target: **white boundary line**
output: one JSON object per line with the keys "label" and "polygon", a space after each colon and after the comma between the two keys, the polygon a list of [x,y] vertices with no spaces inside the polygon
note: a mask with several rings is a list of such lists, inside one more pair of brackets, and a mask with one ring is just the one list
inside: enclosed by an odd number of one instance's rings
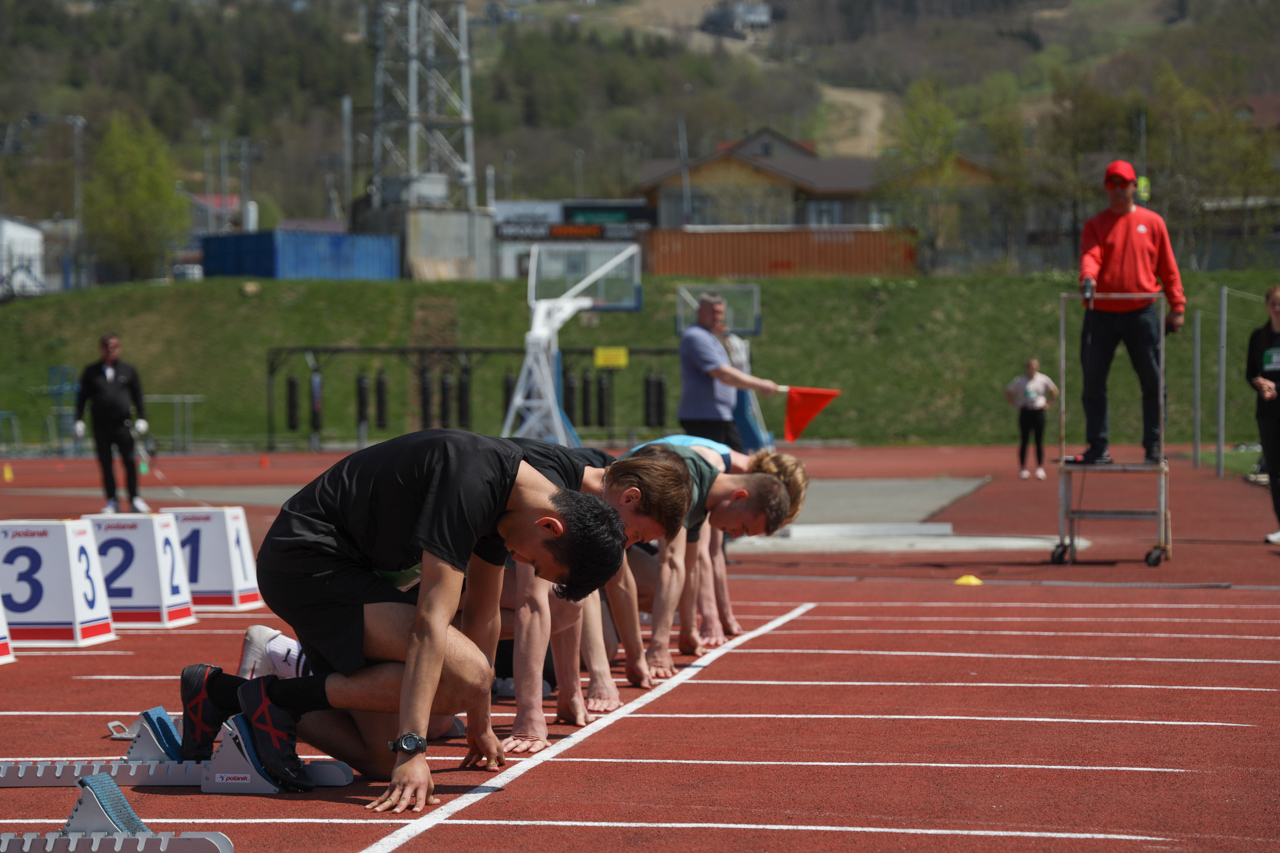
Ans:
{"label": "white boundary line", "polygon": [[1107,840],[1154,841],[1170,841],[1170,838],[1122,834],[1016,831],[1012,830],[975,830],[813,825],[780,825],[758,824],[625,822],[493,820],[473,820],[460,819],[448,821],[448,825],[503,826],[532,826],[600,828],[699,829],[718,829],[893,834],[904,835],[1006,837]]}
{"label": "white boundary line", "polygon": [[[1241,609],[1245,610],[1256,609],[1280,610],[1280,604],[1209,604],[1145,603],[1001,602],[975,602],[955,601],[951,602],[881,601],[823,601],[820,607],[865,607],[869,608],[884,607],[889,608],[912,607],[971,609],[996,608],[1069,609],[1187,609],[1204,610],[1221,609],[1230,610]],[[765,606],[788,607],[794,606],[796,602],[762,601],[733,602],[735,606]]]}
{"label": "white boundary line", "polygon": [[884,656],[917,656],[986,659],[1061,660],[1119,662],[1194,663],[1279,665],[1280,660],[1227,659],[1172,658],[1129,657],[1123,656],[1042,655],[1008,654],[965,652],[946,652],[820,649],[742,649],[739,653],[776,654],[830,654]]}
{"label": "white boundary line", "polygon": [[1007,636],[1025,637],[1112,638],[1223,640],[1278,641],[1280,636],[1270,635],[1197,634],[1129,632],[1043,631],[979,630],[945,629],[843,629],[812,629],[777,631],[774,636],[789,635],[912,635]]}
{"label": "white boundary line", "polygon": [[1136,689],[1247,692],[1280,692],[1278,688],[1257,688],[1226,686],[1197,686],[1141,684],[1026,683],[1016,682],[904,682],[882,681],[793,681],[771,680],[729,680],[699,679],[690,683],[697,685],[785,686],[816,686],[829,687],[844,686],[855,687],[870,686],[962,688],[966,687],[993,688],[1063,688],[1086,689]]}
{"label": "white boundary line", "polygon": [[[1207,619],[1164,617],[1091,617],[989,616],[810,616],[800,617],[795,621],[840,622],[914,623],[974,622],[989,623],[1121,623],[1239,624],[1280,625],[1280,620],[1266,619],[1247,619],[1213,618]],[[744,614],[735,612],[737,619],[770,619],[769,615]]]}
{"label": "white boundary line", "polygon": [[1255,727],[1255,725],[1223,722],[1113,719],[1020,717],[942,715],[828,714],[696,714],[676,713],[672,714],[631,714],[634,719],[757,719],[826,720],[931,720],[997,722],[1024,722],[1169,726],[1240,727]]}
{"label": "white boundary line", "polygon": [[1014,764],[943,763],[933,762],[846,762],[824,761],[746,761],[683,759],[629,759],[561,757],[557,762],[607,763],[611,765],[648,764],[809,767],[908,767],[954,769],[1006,769],[1135,772],[1170,773],[1190,773],[1207,772],[1176,768],[1109,766]]}
{"label": "white boundary line", "polygon": [[808,602],[758,628],[737,637],[700,658],[696,662],[611,714],[600,719],[531,758],[496,775],[491,780],[437,808],[366,848],[362,853],[390,853],[424,832],[440,824],[468,806],[496,791],[547,759],[553,758],[600,731],[661,697],[689,679],[729,651],[813,609],[816,605]]}

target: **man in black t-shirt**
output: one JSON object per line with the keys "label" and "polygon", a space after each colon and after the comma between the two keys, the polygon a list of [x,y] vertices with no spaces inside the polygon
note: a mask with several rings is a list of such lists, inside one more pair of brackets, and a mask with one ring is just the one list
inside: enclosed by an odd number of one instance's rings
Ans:
{"label": "man in black t-shirt", "polygon": [[[295,630],[316,675],[283,680],[271,676],[247,681],[200,663],[183,670],[184,760],[202,760],[222,720],[240,710],[251,723],[253,740],[267,773],[285,787],[306,790],[311,786],[295,750],[296,739],[305,740],[373,778],[391,778],[391,785],[369,808],[418,811],[435,801],[432,778],[418,740],[432,713],[468,713],[468,754],[462,765],[495,768],[505,763],[489,717],[490,662],[481,651],[498,631],[501,563],[509,552],[556,585],[557,594],[576,600],[600,587],[621,565],[624,528],[617,512],[598,498],[558,488],[526,462],[519,447],[505,440],[442,429],[404,435],[348,456],[285,502],[258,555],[258,580],[265,602]],[[402,572],[420,564],[419,586],[403,593],[384,579],[379,572]],[[459,606],[464,573],[468,583],[461,632],[449,626]]]}
{"label": "man in black t-shirt", "polygon": [[119,336],[105,333],[100,339],[101,360],[85,367],[81,375],[76,399],[74,432],[77,439],[83,439],[86,434],[84,416],[86,405],[90,405],[95,445],[107,502],[102,513],[114,513],[120,511],[113,462],[113,447],[118,449],[125,470],[128,499],[126,511],[149,512],[150,508],[139,494],[135,447],[131,424],[139,435],[145,435],[148,429],[145,413],[145,404],[137,369],[119,359],[121,348]]}

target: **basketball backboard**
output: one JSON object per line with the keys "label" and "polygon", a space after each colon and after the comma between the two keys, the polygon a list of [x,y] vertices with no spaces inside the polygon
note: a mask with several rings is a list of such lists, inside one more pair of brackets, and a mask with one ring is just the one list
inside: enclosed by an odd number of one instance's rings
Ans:
{"label": "basketball backboard", "polygon": [[[643,305],[640,253],[635,243],[611,242],[588,242],[574,243],[544,242],[537,245],[530,258],[529,283],[529,301],[559,298],[610,264],[615,264],[577,295],[591,298],[593,311],[640,311]],[[627,250],[633,248],[637,250],[618,260]]]}
{"label": "basketball backboard", "polygon": [[698,296],[703,293],[715,293],[725,299],[726,305],[725,321],[728,332],[741,336],[759,336],[762,331],[762,319],[759,284],[708,284],[704,285],[684,285],[677,288],[676,334],[681,336],[687,327],[696,323]]}

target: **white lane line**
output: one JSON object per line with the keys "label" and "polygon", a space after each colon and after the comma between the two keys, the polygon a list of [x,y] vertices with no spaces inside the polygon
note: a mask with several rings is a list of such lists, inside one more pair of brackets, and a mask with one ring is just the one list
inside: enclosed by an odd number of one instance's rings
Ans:
{"label": "white lane line", "polygon": [[707,829],[767,831],[800,831],[877,834],[1024,838],[1154,841],[1170,841],[1170,838],[1137,835],[1100,833],[1039,832],[1004,830],[976,830],[810,825],[793,825],[697,823],[614,822],[566,821],[482,820],[449,819],[447,825],[498,826],[531,826],[581,828]]}
{"label": "white lane line", "polygon": [[[15,717],[44,716],[137,716],[143,712],[137,710],[129,711],[56,711],[34,710],[24,710],[22,711],[0,711],[0,716]],[[496,712],[489,716],[497,718],[517,716],[514,712]],[[181,716],[181,712],[175,711],[168,711],[170,716]],[[556,718],[556,713],[546,713],[547,718],[552,719]]]}
{"label": "white lane line", "polygon": [[[840,621],[863,622],[972,622],[993,623],[999,622],[1022,623],[1125,623],[1235,624],[1280,625],[1280,620],[1254,619],[1204,619],[1161,617],[1067,617],[995,616],[986,615],[978,616],[844,616],[809,616],[801,617],[795,621],[835,622]],[[737,618],[768,619],[769,615],[747,615],[736,613]]]}
{"label": "white lane line", "polygon": [[1063,632],[1033,631],[984,630],[934,629],[814,629],[776,631],[774,635],[940,635],[985,636],[1056,637],[1074,638],[1079,637],[1176,639],[1190,639],[1199,640],[1212,639],[1274,641],[1280,640],[1280,636],[1220,634],[1189,634],[1130,632],[1095,632],[1073,631]]}
{"label": "white lane line", "polygon": [[754,639],[811,610],[815,605],[810,603],[798,606],[789,612],[754,630],[741,635],[705,655],[653,689],[552,746],[529,759],[494,776],[486,783],[429,812],[418,819],[366,848],[362,853],[389,853],[470,805],[480,800],[544,761],[558,757],[562,753],[602,730],[670,692],[740,644]]}
{"label": "white lane line", "polygon": [[619,764],[665,764],[804,767],[908,767],[954,769],[1012,769],[1131,772],[1180,773],[1203,772],[1176,768],[1104,766],[951,763],[904,762],[762,761],[695,760],[689,759],[641,759],[579,758],[564,757],[556,760],[560,762],[585,762]]}
{"label": "white lane line", "polygon": [[887,656],[912,656],[991,659],[1058,660],[1125,662],[1240,664],[1277,665],[1279,660],[1174,658],[1160,658],[1113,656],[1044,655],[997,654],[989,653],[902,651],[801,649],[738,649],[737,654],[829,654]]}
{"label": "white lane line", "polygon": [[173,629],[155,628],[133,628],[125,626],[117,625],[116,630],[126,632],[130,636],[159,634],[172,636],[203,635],[243,635],[245,631],[238,629],[183,629],[177,628]]}
{"label": "white lane line", "polygon": [[980,716],[958,715],[894,715],[852,714],[693,714],[670,713],[666,714],[631,714],[631,718],[654,719],[784,719],[807,720],[925,720],[1003,722],[1031,722],[1087,724],[1167,726],[1200,727],[1256,727],[1252,724],[1199,721],[1176,721],[1109,719]]}
{"label": "white lane line", "polygon": [[707,684],[757,686],[851,686],[936,687],[1031,688],[1116,689],[1190,690],[1197,691],[1264,692],[1280,692],[1278,688],[1259,688],[1219,686],[1152,685],[1148,684],[1083,684],[1061,683],[951,682],[835,681],[794,681],[694,679],[689,684],[696,685]]}
{"label": "white lane line", "polygon": [[[145,824],[186,824],[207,825],[216,829],[219,825],[237,824],[241,825],[264,824],[398,824],[412,823],[412,819],[389,819],[291,818],[283,816],[279,817],[253,819],[249,818],[238,819],[221,817],[198,819],[185,819],[154,817],[142,818]],[[0,819],[0,824],[66,824],[67,818],[63,817],[55,819]],[[43,849],[43,838],[39,849]]]}
{"label": "white lane line", "polygon": [[213,612],[203,611],[197,608],[196,613],[198,619],[247,619],[257,623],[267,620],[273,620],[282,621],[280,617],[269,611],[265,610],[234,612]]}
{"label": "white lane line", "polygon": [[[1280,610],[1280,604],[1188,604],[1158,603],[1078,603],[1056,602],[966,602],[962,601],[942,602],[925,602],[831,601],[821,601],[820,607],[837,607],[898,608],[917,607],[967,609],[1008,608],[1057,609],[1107,609],[1120,610],[1129,609],[1260,610]],[[793,607],[797,602],[735,601],[735,607],[757,606]]]}
{"label": "white lane line", "polygon": [[101,651],[93,650],[89,651],[73,650],[31,650],[20,647],[15,647],[12,652],[19,657],[44,656],[131,656],[136,653],[130,651]]}
{"label": "white lane line", "polygon": [[130,675],[90,675],[72,676],[72,680],[121,680],[136,681],[159,680],[177,680],[181,677],[179,673],[174,675],[142,675],[138,676]]}

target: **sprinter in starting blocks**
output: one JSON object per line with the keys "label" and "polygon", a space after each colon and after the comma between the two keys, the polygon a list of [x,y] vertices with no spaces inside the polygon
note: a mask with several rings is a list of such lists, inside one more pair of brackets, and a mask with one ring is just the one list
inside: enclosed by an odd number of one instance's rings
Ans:
{"label": "sprinter in starting blocks", "polygon": [[0,853],[73,853],[77,851],[114,851],[127,850],[133,853],[234,853],[233,844],[227,836],[218,832],[155,833],[145,824],[130,805],[115,781],[107,774],[94,774],[75,780],[82,792],[65,825],[56,833],[41,835],[37,833],[24,834],[0,833]]}

